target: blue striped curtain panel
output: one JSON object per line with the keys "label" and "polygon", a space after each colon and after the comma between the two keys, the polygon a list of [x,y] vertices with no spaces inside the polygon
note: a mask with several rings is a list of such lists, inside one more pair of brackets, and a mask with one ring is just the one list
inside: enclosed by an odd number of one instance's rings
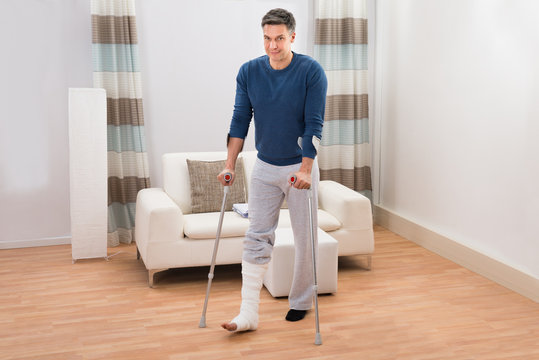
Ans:
{"label": "blue striped curtain panel", "polygon": [[139,190],[150,187],[148,160],[146,149],[142,100],[141,78],[138,54],[135,8],[135,0],[91,0],[93,81],[94,87],[106,89],[107,96],[107,139],[108,161],[108,246],[115,246],[121,243],[131,243],[133,239],[135,220],[135,209],[136,197]]}
{"label": "blue striped curtain panel", "polygon": [[369,136],[368,99],[368,85],[367,0],[319,0],[316,11],[314,56],[324,69],[328,79],[328,88],[323,133],[318,158],[322,180],[334,180],[371,198],[372,194],[371,169],[371,149]]}

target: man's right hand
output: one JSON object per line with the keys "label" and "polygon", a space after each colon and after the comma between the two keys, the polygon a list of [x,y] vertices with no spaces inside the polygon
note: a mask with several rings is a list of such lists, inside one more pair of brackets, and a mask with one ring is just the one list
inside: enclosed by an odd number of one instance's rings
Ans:
{"label": "man's right hand", "polygon": [[[217,178],[221,183],[224,186],[230,186],[234,183],[235,177],[235,171],[227,168],[226,168],[219,174],[218,174]],[[227,174],[227,173],[231,175],[231,179],[229,182],[225,181],[225,174]]]}

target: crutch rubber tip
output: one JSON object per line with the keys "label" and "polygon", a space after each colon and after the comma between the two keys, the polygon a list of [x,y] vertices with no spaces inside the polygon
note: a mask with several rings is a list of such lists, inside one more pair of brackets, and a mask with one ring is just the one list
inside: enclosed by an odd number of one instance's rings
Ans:
{"label": "crutch rubber tip", "polygon": [[199,324],[199,328],[205,328],[206,326],[205,316],[204,318],[203,316],[200,320]]}
{"label": "crutch rubber tip", "polygon": [[321,334],[319,333],[318,332],[315,336],[315,345],[321,345],[322,343]]}

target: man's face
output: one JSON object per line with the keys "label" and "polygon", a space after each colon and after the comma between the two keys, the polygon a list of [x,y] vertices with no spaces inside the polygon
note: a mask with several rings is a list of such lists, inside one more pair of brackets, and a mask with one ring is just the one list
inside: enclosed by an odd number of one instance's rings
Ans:
{"label": "man's face", "polygon": [[287,27],[283,24],[278,25],[264,25],[263,29],[264,37],[264,45],[266,53],[269,57],[271,62],[276,64],[289,61],[292,54],[291,51],[291,45],[294,41],[295,37],[295,33],[289,34]]}

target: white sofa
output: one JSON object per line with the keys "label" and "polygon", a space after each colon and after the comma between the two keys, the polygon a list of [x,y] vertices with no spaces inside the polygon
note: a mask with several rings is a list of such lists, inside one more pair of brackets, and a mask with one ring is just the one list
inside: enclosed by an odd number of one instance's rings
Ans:
{"label": "white sofa", "polygon": [[[219,212],[192,214],[190,180],[186,159],[208,161],[226,159],[226,152],[188,152],[163,154],[163,188],[149,188],[140,191],[137,196],[135,237],[138,258],[142,258],[149,275],[149,285],[153,288],[153,275],[157,272],[173,268],[200,266],[210,265],[216,234]],[[371,205],[369,199],[354,191],[336,182],[326,180],[319,183],[319,227],[338,240],[338,256],[366,254],[370,267],[370,255],[374,250],[374,242]],[[226,211],[224,217],[216,264],[228,264],[241,263],[243,241],[248,225],[247,219],[232,211]],[[256,151],[247,151],[240,154],[244,164],[246,191],[248,195],[250,175],[256,158]],[[279,227],[290,227],[290,221],[287,209],[281,209]]]}

